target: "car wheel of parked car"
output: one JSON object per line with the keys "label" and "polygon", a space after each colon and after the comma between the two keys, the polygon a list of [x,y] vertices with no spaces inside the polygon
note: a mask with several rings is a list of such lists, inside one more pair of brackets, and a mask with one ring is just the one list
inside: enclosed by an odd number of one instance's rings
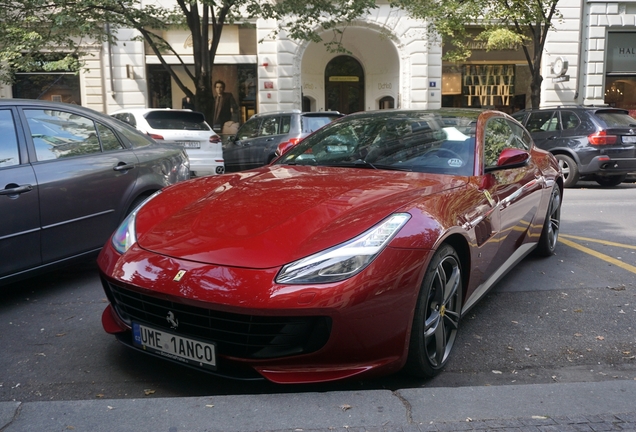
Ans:
{"label": "car wheel of parked car", "polygon": [[419,295],[410,337],[409,354],[406,369],[409,373],[419,377],[431,377],[436,375],[446,364],[454,344],[459,323],[462,298],[462,276],[459,258],[455,250],[449,245],[442,245],[433,257],[426,272]]}
{"label": "car wheel of parked car", "polygon": [[603,176],[597,175],[593,178],[598,184],[604,187],[613,187],[618,185],[626,179],[627,175],[619,175]]}
{"label": "car wheel of parked car", "polygon": [[563,173],[564,181],[564,187],[568,188],[574,186],[578,182],[579,178],[579,171],[578,167],[576,163],[570,156],[562,154],[554,155],[558,161]]}
{"label": "car wheel of parked car", "polygon": [[561,204],[561,193],[559,185],[555,185],[552,192],[540,239],[539,240],[538,245],[535,251],[536,255],[545,257],[553,255],[555,250],[558,238],[560,224]]}

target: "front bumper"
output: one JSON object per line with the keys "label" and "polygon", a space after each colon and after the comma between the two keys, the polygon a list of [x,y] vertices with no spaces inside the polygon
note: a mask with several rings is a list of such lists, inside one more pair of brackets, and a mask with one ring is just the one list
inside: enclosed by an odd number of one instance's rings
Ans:
{"label": "front bumper", "polygon": [[[279,327],[268,342],[277,346],[261,347],[255,351],[237,351],[230,346],[234,341],[213,332],[208,335],[192,334],[184,327],[183,336],[208,340],[218,346],[218,367],[214,374],[240,379],[266,378],[276,383],[307,383],[329,381],[355,376],[394,372],[400,369],[406,361],[410,328],[423,271],[422,264],[430,259],[428,251],[393,249],[388,248],[364,271],[347,281],[319,286],[300,286],[278,285],[273,282],[278,269],[259,270],[221,267],[197,263],[151,254],[133,246],[122,258],[107,244],[98,260],[105,290],[111,303],[102,316],[105,330],[116,335],[121,342],[134,348],[131,335],[131,319],[120,305],[110,285],[175,305],[174,313],[179,316],[180,306],[208,311],[213,315],[240,316],[236,329],[251,321],[265,323],[278,319],[285,321],[299,317],[298,323],[312,322],[307,331],[295,334],[314,340],[309,345],[300,343],[281,348],[280,342],[294,337],[293,325]],[[159,310],[155,322],[144,316],[135,316],[134,321],[169,330],[164,310]],[[173,277],[182,269],[187,275],[177,283]],[[330,327],[324,338],[325,322]]]}

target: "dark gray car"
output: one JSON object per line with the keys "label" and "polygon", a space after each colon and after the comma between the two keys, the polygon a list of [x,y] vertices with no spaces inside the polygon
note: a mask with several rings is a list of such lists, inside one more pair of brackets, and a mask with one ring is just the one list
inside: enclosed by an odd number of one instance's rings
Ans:
{"label": "dark gray car", "polygon": [[189,178],[189,162],[182,148],[168,145],[160,145],[122,122],[80,106],[34,100],[9,99],[0,101],[0,270],[0,285],[77,259],[90,257],[98,252],[127,213],[147,197],[167,185]]}
{"label": "dark gray car", "polygon": [[279,144],[287,142],[295,145],[303,138],[343,115],[337,111],[314,112],[302,112],[298,110],[275,112],[254,115],[240,127],[236,135],[230,136],[223,148],[223,154],[226,172],[232,172],[250,169],[269,164],[276,156],[276,151]]}
{"label": "dark gray car", "polygon": [[529,130],[537,147],[551,152],[558,160],[564,175],[564,187],[574,186],[579,179],[591,179],[606,187],[616,186],[626,179],[628,173],[636,171],[636,119],[632,118],[627,110],[605,107],[561,106],[559,107],[520,111],[512,115]]}

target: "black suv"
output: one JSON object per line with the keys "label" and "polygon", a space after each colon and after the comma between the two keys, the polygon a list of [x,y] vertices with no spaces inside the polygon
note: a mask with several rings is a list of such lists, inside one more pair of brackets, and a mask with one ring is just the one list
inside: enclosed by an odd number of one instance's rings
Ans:
{"label": "black suv", "polygon": [[626,178],[627,174],[636,171],[636,119],[630,116],[627,110],[605,107],[560,106],[555,108],[530,109],[514,113],[513,117],[522,123],[530,132],[537,147],[552,152],[558,160],[564,175],[564,187],[573,187],[579,179],[592,179],[601,185],[609,187],[618,185]]}
{"label": "black suv", "polygon": [[288,142],[294,145],[306,136],[334,120],[344,115],[335,111],[311,112],[302,112],[298,110],[291,111],[273,112],[254,115],[238,129],[237,134],[230,137],[223,147],[223,153],[226,172],[240,171],[266,165],[275,158],[278,145]]}

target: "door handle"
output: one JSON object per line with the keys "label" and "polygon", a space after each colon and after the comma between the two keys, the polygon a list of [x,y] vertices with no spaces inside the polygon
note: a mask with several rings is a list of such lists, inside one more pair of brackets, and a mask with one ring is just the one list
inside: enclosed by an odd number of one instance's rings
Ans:
{"label": "door handle", "polygon": [[6,185],[9,187],[5,187],[5,189],[0,190],[0,195],[19,195],[19,194],[32,191],[33,187],[29,184],[20,186],[16,185]]}
{"label": "door handle", "polygon": [[126,171],[135,168],[135,164],[129,164],[122,162],[121,162],[113,168],[116,171]]}

